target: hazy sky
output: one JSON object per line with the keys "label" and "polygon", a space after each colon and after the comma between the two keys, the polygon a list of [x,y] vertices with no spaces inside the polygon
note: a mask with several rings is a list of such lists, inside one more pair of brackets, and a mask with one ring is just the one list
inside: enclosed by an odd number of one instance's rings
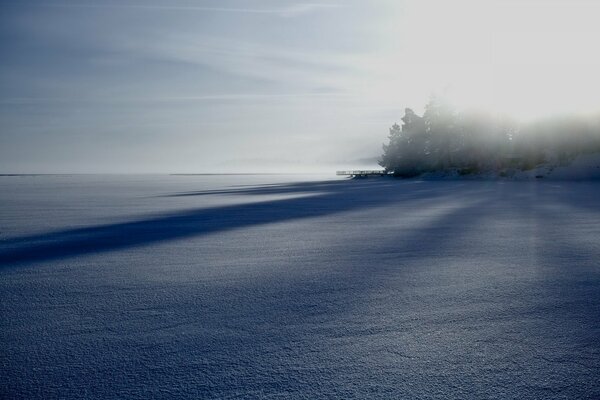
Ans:
{"label": "hazy sky", "polygon": [[378,157],[389,126],[401,117],[404,106],[420,111],[432,92],[445,92],[460,107],[485,106],[526,119],[557,111],[586,112],[600,109],[600,51],[600,1],[480,1],[318,0],[314,2],[250,0],[143,1],[135,0],[74,1],[70,0],[26,1],[0,1],[0,173],[57,172],[197,172],[278,171],[359,166],[361,158]]}

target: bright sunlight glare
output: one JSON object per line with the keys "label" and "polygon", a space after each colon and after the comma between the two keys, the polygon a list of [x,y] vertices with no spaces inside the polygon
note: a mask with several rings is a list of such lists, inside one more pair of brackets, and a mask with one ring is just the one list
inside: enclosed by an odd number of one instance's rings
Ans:
{"label": "bright sunlight glare", "polygon": [[594,47],[600,38],[600,28],[596,22],[600,16],[600,2],[580,1],[466,1],[441,3],[423,2],[408,3],[403,10],[409,17],[399,33],[403,36],[403,55],[398,61],[405,69],[412,66],[411,79],[398,82],[402,90],[417,91],[426,87],[432,92],[446,95],[459,109],[470,108],[486,109],[525,120],[561,113],[578,114],[597,112],[599,107],[600,81],[596,76],[600,66],[600,54]]}

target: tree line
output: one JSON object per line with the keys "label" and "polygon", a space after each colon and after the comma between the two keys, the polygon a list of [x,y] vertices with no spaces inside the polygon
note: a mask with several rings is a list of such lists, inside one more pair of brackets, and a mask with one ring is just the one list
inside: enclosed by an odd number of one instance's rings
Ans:
{"label": "tree line", "polygon": [[426,106],[422,116],[417,115],[412,109],[406,107],[401,126],[396,123],[389,129],[389,142],[383,145],[383,152],[379,164],[395,176],[408,177],[416,176],[426,172],[455,171],[462,175],[494,171],[502,175],[513,169],[527,170],[544,163],[564,165],[580,154],[591,152],[600,152],[600,118],[561,117],[549,118],[526,124],[520,124],[507,117],[500,117],[481,111],[469,111],[457,112],[453,106],[442,97],[432,96]]}

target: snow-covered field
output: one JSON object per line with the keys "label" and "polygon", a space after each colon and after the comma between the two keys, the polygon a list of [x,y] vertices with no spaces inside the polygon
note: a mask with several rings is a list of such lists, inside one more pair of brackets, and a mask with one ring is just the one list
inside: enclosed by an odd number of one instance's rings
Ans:
{"label": "snow-covered field", "polygon": [[545,181],[401,181],[392,179],[334,180],[327,176],[280,176],[54,176],[0,177],[0,397],[32,399],[69,398],[308,398],[393,398],[600,399],[600,183]]}

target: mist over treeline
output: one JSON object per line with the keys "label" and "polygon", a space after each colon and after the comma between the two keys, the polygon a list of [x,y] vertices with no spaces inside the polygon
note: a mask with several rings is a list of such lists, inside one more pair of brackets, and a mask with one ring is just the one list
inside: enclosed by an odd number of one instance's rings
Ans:
{"label": "mist over treeline", "polygon": [[542,164],[567,165],[578,155],[587,153],[600,152],[600,115],[588,118],[567,115],[546,118],[527,123],[519,123],[506,116],[498,116],[488,112],[471,110],[458,112],[444,97],[432,96],[429,101],[422,116],[418,115],[410,108],[406,107],[401,126],[396,123],[390,128],[388,144],[383,144],[383,155],[378,163],[396,176],[406,177],[415,176],[426,172],[451,171],[464,175],[486,172],[497,172],[503,175],[515,170],[528,170]]}

